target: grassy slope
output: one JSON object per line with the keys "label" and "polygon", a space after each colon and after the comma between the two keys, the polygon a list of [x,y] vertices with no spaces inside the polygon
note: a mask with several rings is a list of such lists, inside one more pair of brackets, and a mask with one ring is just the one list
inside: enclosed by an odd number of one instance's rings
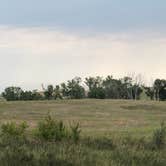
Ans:
{"label": "grassy slope", "polygon": [[135,101],[113,100],[87,100],[72,100],[52,101],[48,101],[14,102],[0,102],[0,118],[1,122],[9,120],[23,121],[27,121],[31,126],[35,126],[36,122],[40,120],[49,112],[58,119],[62,119],[67,122],[77,121],[80,122],[83,130],[87,135],[103,135],[111,133],[120,133],[118,132],[124,133],[126,131],[141,135],[146,133],[150,133],[156,126],[157,128],[161,121],[166,120],[166,102],[139,101]]}

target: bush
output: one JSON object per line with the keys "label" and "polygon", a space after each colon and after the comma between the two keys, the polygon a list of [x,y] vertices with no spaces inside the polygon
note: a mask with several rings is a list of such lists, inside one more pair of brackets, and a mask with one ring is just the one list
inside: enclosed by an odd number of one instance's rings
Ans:
{"label": "bush", "polygon": [[159,128],[154,131],[152,141],[155,146],[159,149],[163,147],[165,145],[166,137],[166,127],[164,122],[162,122],[160,128]]}
{"label": "bush", "polygon": [[70,126],[71,130],[71,136],[72,140],[76,143],[79,141],[80,137],[81,129],[80,130],[80,125],[81,124],[77,123],[75,124],[74,124]]}
{"label": "bush", "polygon": [[[0,165],[7,166],[23,166],[21,165],[30,166],[51,166],[55,165],[62,166],[73,166],[71,165],[84,166],[82,165],[91,166],[93,165],[98,166],[109,166],[107,165],[118,166],[165,166],[166,160],[166,151],[164,148],[159,150],[157,148],[150,148],[155,146],[162,148],[165,142],[165,126],[163,122],[160,128],[155,131],[153,137],[153,145],[151,139],[146,140],[143,136],[142,138],[136,137],[132,137],[129,135],[126,137],[116,137],[111,139],[110,137],[105,137],[91,138],[91,137],[80,139],[80,134],[81,132],[79,123],[75,123],[68,128],[64,124],[62,121],[57,121],[53,119],[49,114],[39,125],[37,129],[37,133],[40,139],[45,139],[41,141],[36,140],[36,138],[32,139],[26,132],[27,127],[26,123],[17,124],[12,122],[1,125],[1,135],[4,137],[0,137]],[[147,140],[150,146],[150,147],[146,148],[147,144]],[[24,138],[28,135],[27,139],[19,139]],[[60,141],[64,139],[68,141]],[[77,144],[72,143],[73,140]]]}
{"label": "bush", "polygon": [[81,129],[80,128],[80,124],[78,123],[71,125],[70,128],[66,127],[63,122],[64,121],[58,121],[53,118],[49,115],[44,119],[44,120],[39,123],[36,132],[36,136],[41,139],[48,141],[61,141],[65,139],[70,140],[70,139],[77,143],[80,138]]}
{"label": "bush", "polygon": [[24,136],[25,132],[28,127],[27,123],[25,122],[18,124],[17,124],[14,122],[9,122],[11,123],[2,124],[1,129],[1,135],[3,136],[16,137],[20,137]]}
{"label": "bush", "polygon": [[57,121],[54,119],[49,115],[45,118],[45,119],[38,124],[37,132],[36,134],[39,138],[49,141],[60,141],[64,138],[68,137],[68,131],[63,122],[61,121]]}

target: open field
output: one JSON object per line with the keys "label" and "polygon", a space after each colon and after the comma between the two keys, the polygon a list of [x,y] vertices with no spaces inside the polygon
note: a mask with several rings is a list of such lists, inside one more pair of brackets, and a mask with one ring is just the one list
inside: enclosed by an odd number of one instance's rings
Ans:
{"label": "open field", "polygon": [[[166,119],[166,102],[138,101],[110,100],[72,100],[50,101],[1,102],[0,103],[0,118],[2,125],[0,127],[0,165],[7,166],[20,166],[24,165],[29,166],[47,166],[51,165],[66,166],[149,166],[166,166],[166,127],[159,124]],[[73,121],[80,122],[82,130],[81,136],[80,134],[76,142],[75,138],[76,138],[70,127],[63,128],[57,127],[57,122],[52,120],[52,118],[43,120],[40,125],[36,125],[38,121],[42,120],[46,116],[49,111],[51,116],[66,123],[58,126],[65,126]],[[30,124],[30,128],[26,129],[21,123],[10,123],[4,124],[2,123],[8,121],[14,121],[18,122],[25,121]]]}
{"label": "open field", "polygon": [[161,121],[166,120],[166,102],[142,101],[113,100],[94,100],[86,99],[84,100],[72,100],[50,101],[31,101],[5,102],[0,102],[0,118],[1,122],[10,120],[15,121],[27,121],[32,127],[36,125],[37,122],[47,115],[48,111],[52,115],[57,119],[61,119],[68,123],[75,121],[80,123],[84,134],[91,135],[103,135],[113,133],[124,133],[129,132],[134,133],[139,135],[151,133],[154,129],[160,125]]}

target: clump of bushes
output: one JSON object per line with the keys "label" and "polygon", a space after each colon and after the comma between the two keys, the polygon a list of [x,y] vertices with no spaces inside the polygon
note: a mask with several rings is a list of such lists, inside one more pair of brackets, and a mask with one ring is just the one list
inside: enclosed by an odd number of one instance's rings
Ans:
{"label": "clump of bushes", "polygon": [[62,121],[57,121],[50,116],[52,115],[48,115],[43,121],[39,122],[38,126],[36,130],[36,136],[39,138],[49,141],[61,141],[62,139],[67,137],[68,136],[68,132],[66,127]]}
{"label": "clump of bushes", "polygon": [[65,139],[69,140],[73,140],[76,144],[80,138],[80,134],[81,132],[79,123],[74,124],[69,127],[64,124],[63,121],[58,121],[51,117],[51,115],[48,115],[43,121],[39,122],[39,123],[36,130],[36,136],[40,139],[42,139],[48,141],[61,141]]}
{"label": "clump of bushes", "polygon": [[[18,156],[15,154],[22,149],[17,149],[17,148],[21,146],[27,142],[27,130],[28,126],[27,123],[23,122],[18,124],[19,123],[11,122],[7,122],[9,123],[5,123],[0,126],[0,148],[3,147],[9,147],[9,150],[8,148],[2,149],[4,150],[3,155],[5,155],[12,157],[9,155]],[[19,150],[17,151],[15,150]]]}
{"label": "clump of bushes", "polygon": [[28,126],[26,122],[21,122],[23,123],[18,124],[14,122],[9,122],[11,123],[7,122],[9,123],[2,124],[1,129],[1,134],[2,136],[17,137],[21,137],[25,136],[26,128],[27,130]]}
{"label": "clump of bushes", "polygon": [[[68,127],[69,126],[65,125],[63,121],[59,121],[51,117],[51,115],[47,115],[44,120],[40,121],[37,126],[38,127],[34,129],[35,131],[35,137],[39,138],[40,140],[57,142],[58,141],[66,140],[70,140],[76,143],[79,141],[81,132],[80,125],[79,123],[74,123]],[[6,139],[6,137],[13,139],[14,138],[18,139],[23,138],[25,138],[26,131],[28,127],[27,123],[25,122],[18,124],[14,122],[9,122],[1,125],[1,136]]]}
{"label": "clump of bushes", "polygon": [[7,122],[9,123],[5,123],[1,125],[1,130],[0,137],[1,135],[0,144],[4,144],[14,146],[12,147],[17,146],[21,143],[21,144],[26,141],[26,131],[28,127],[27,123],[25,122],[20,123],[20,124],[13,122]]}

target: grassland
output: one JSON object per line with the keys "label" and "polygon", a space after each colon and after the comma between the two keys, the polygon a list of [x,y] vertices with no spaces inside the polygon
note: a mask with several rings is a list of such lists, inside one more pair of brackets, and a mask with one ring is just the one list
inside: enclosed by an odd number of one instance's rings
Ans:
{"label": "grassland", "polygon": [[87,135],[102,135],[114,133],[118,133],[125,134],[126,132],[133,133],[137,135],[149,134],[153,130],[160,125],[161,121],[166,120],[166,102],[142,101],[113,100],[92,100],[87,99],[83,100],[70,100],[48,101],[34,101],[4,102],[0,102],[0,122],[9,121],[15,121],[19,122],[21,121],[25,121],[33,127],[42,119],[46,116],[48,112],[58,120],[62,120],[69,124],[73,122],[73,121],[80,122],[83,133]]}
{"label": "grassland", "polygon": [[[166,128],[160,128],[159,126],[161,122],[166,120],[166,102],[142,101],[110,100],[84,100],[37,101],[15,102],[0,102],[0,119],[1,123],[8,121],[15,121],[17,122],[26,121],[30,126],[26,132],[21,135],[16,131],[20,128],[14,127],[9,123],[8,127],[2,128],[1,125],[0,136],[0,166],[52,166],[56,165],[61,166],[166,166]],[[38,121],[43,120],[49,111],[52,117],[63,121],[66,125],[72,123],[73,121],[78,122],[81,124],[82,131],[80,139],[77,143],[69,139],[65,139],[60,141],[53,141],[43,140],[35,136],[33,132],[34,128],[38,129]],[[51,128],[46,128],[46,132],[53,129]]]}

